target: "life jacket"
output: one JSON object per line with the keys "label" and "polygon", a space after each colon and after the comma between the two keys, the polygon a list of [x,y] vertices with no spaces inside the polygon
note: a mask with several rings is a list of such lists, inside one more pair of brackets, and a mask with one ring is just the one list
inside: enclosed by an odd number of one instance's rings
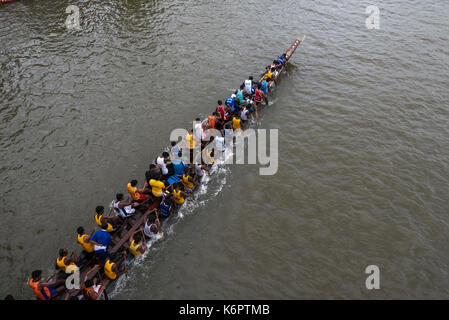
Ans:
{"label": "life jacket", "polygon": [[[101,227],[102,226],[102,222],[101,221],[102,215],[100,215],[96,214],[95,216],[95,220],[97,224]],[[107,223],[108,226],[106,231],[111,232],[112,232],[114,228],[113,227],[110,223]]]}
{"label": "life jacket", "polygon": [[255,98],[253,99],[257,102],[261,102],[262,101],[262,97],[261,90],[257,89],[255,93]]}
{"label": "life jacket", "polygon": [[233,128],[234,130],[238,130],[241,129],[241,125],[240,120],[241,119],[233,118]]}
{"label": "life jacket", "polygon": [[[65,256],[61,258],[59,257],[57,258],[56,263],[61,270],[66,271],[66,268],[70,266],[72,266],[76,267],[76,264],[73,262],[71,262],[68,266],[65,262],[65,260],[66,256]],[[71,273],[74,273],[75,270],[74,271],[72,268]]]}
{"label": "life jacket", "polygon": [[155,197],[161,197],[163,194],[162,190],[165,189],[165,184],[159,180],[151,179],[150,181],[150,185],[152,189],[152,192]]}
{"label": "life jacket", "polygon": [[108,259],[105,263],[104,267],[104,271],[106,275],[109,279],[114,280],[117,278],[117,274],[113,271],[112,272],[112,268],[115,263],[113,261],[111,264],[110,259]]}
{"label": "life jacket", "polygon": [[268,71],[264,78],[264,79],[271,78],[273,77],[273,73],[270,71]]}
{"label": "life jacket", "polygon": [[234,99],[232,98],[228,98],[227,97],[226,104],[232,108],[233,108],[234,104]]}
{"label": "life jacket", "polygon": [[208,118],[209,128],[213,128],[211,129],[215,128],[215,117],[213,116],[208,116]]}
{"label": "life jacket", "polygon": [[138,250],[138,249],[140,246],[140,244],[135,244],[135,243],[134,239],[129,247],[129,251],[136,257],[137,257],[141,254]]}
{"label": "life jacket", "polygon": [[185,200],[181,195],[181,190],[178,191],[178,192],[175,190],[173,190],[173,197],[176,203],[179,204],[183,204]]}
{"label": "life jacket", "polygon": [[88,241],[86,242],[84,241],[84,237],[86,234],[81,235],[79,234],[78,233],[77,239],[78,243],[82,246],[83,250],[89,253],[93,252],[94,250],[94,244]]}
{"label": "life jacket", "polygon": [[193,135],[191,134],[187,134],[185,137],[188,144],[188,148],[190,149],[194,149],[195,144],[194,142]]}
{"label": "life jacket", "polygon": [[185,188],[192,189],[194,186],[194,184],[187,179],[189,179],[189,175],[185,176],[187,175],[183,174],[183,177],[182,177],[184,185],[187,187]]}
{"label": "life jacket", "polygon": [[41,281],[34,281],[33,278],[31,278],[28,283],[31,288],[39,300],[47,300],[51,299],[51,295],[50,290],[46,287],[41,288],[41,290],[38,290],[38,286],[40,282]]}
{"label": "life jacket", "polygon": [[167,217],[170,215],[170,208],[172,208],[168,205],[164,203],[166,202],[161,202],[159,209],[160,209],[160,214],[161,212],[162,216]]}
{"label": "life jacket", "polygon": [[263,80],[261,84],[261,88],[264,93],[267,94],[268,92],[268,82],[265,80]]}
{"label": "life jacket", "polygon": [[127,186],[127,190],[131,198],[136,201],[139,200],[139,196],[137,192],[136,191],[137,188],[136,187],[132,187],[130,182],[129,184],[128,182]]}
{"label": "life jacket", "polygon": [[96,299],[92,299],[90,295],[88,294],[91,292],[93,292],[97,298],[98,294],[95,291],[93,287],[86,288],[83,284],[83,289],[82,287],[84,297],[88,299],[89,300],[94,300]]}

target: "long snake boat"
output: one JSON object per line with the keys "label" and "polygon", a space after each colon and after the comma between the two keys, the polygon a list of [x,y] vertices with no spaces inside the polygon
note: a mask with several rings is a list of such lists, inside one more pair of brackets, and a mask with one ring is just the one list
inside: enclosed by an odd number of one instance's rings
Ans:
{"label": "long snake boat", "polygon": [[[159,198],[148,203],[144,208],[137,207],[135,214],[128,218],[111,234],[111,245],[108,251],[114,260],[121,255],[126,269],[129,264],[135,259],[133,255],[127,252],[129,240],[138,229],[144,226],[147,218],[150,214],[158,210],[161,200]],[[99,298],[108,299],[107,291],[117,279],[121,277],[126,272],[120,273],[116,280],[110,280],[105,273],[103,267],[97,264],[96,260],[93,258],[79,265],[79,278],[82,282],[85,279],[92,279],[96,277],[101,280],[102,285],[99,292]],[[300,39],[296,39],[290,47],[285,53],[286,61],[279,70],[276,76],[269,81],[268,86],[272,87],[279,78],[281,74],[287,67],[287,63],[295,51],[305,38]],[[64,300],[84,298],[82,288],[72,289],[67,289],[64,285],[64,290],[53,298]],[[60,270],[50,277],[54,279],[69,276],[64,271]],[[170,217],[165,220],[162,224],[163,227],[169,219],[181,208],[177,207],[173,212]],[[264,71],[260,79],[262,81],[268,71]],[[109,216],[114,214],[113,207],[109,212]],[[97,266],[95,270],[94,266]]]}

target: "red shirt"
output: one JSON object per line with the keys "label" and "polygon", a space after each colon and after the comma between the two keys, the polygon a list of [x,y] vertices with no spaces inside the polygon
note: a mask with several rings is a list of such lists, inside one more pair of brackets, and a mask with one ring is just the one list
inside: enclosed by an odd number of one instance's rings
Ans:
{"label": "red shirt", "polygon": [[224,120],[225,116],[225,112],[224,107],[223,105],[219,105],[217,109],[219,114],[220,114],[221,119]]}

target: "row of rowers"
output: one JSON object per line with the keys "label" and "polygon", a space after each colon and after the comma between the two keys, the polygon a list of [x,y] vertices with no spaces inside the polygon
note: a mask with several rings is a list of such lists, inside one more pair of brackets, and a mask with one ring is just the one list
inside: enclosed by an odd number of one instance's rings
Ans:
{"label": "row of rowers", "polygon": [[[166,219],[185,202],[186,197],[194,199],[193,190],[199,183],[201,177],[209,171],[211,165],[199,164],[186,164],[181,159],[170,161],[169,152],[163,152],[161,156],[156,159],[155,164],[150,164],[149,170],[145,172],[145,185],[141,188],[137,188],[138,180],[131,180],[127,185],[128,199],[121,193],[116,194],[116,198],[113,202],[113,209],[117,215],[106,215],[104,206],[97,206],[95,210],[94,219],[97,225],[92,234],[86,234],[85,229],[81,226],[77,228],[77,240],[83,251],[79,254],[73,250],[70,255],[67,249],[63,248],[59,250],[59,255],[56,260],[56,271],[50,282],[41,282],[41,270],[34,270],[28,283],[38,299],[45,300],[51,299],[57,296],[65,290],[65,279],[78,269],[87,266],[92,266],[84,277],[82,290],[85,299],[97,299],[107,282],[115,279],[124,272],[132,257],[137,257],[148,249],[147,241],[155,240],[162,232],[161,222]],[[120,249],[113,253],[108,252],[111,247],[120,241],[123,234],[120,230],[126,229],[136,221],[134,217],[138,211],[144,214],[144,223],[134,232],[130,235],[128,240]],[[172,152],[177,152],[181,156],[182,150],[173,142]],[[103,268],[106,279],[100,280],[99,271]],[[159,202],[157,210],[149,210],[151,205]]]}
{"label": "row of rowers", "polygon": [[[287,61],[285,53],[266,68],[266,72],[261,82],[257,82],[250,76],[230,98],[226,99],[225,106],[219,99],[217,109],[204,124],[199,123],[186,137],[184,146],[190,153],[189,165],[181,160],[183,149],[172,140],[171,155],[165,151],[145,173],[145,182],[142,188],[137,188],[138,180],[131,180],[127,185],[129,198],[125,200],[123,193],[118,193],[113,203],[114,216],[105,216],[103,205],[95,208],[95,222],[100,228],[95,228],[91,235],[87,234],[81,225],[77,230],[77,240],[82,248],[82,253],[78,255],[75,251],[68,255],[68,250],[64,248],[59,250],[59,256],[56,260],[56,271],[51,281],[41,282],[42,270],[33,270],[29,284],[37,298],[43,300],[52,299],[65,290],[65,279],[78,268],[88,265],[92,266],[83,279],[83,294],[86,299],[97,299],[107,282],[115,279],[125,271],[131,256],[137,257],[146,251],[148,247],[146,241],[155,239],[162,231],[161,222],[166,219],[185,202],[185,198],[190,197],[194,199],[193,191],[203,175],[209,171],[211,164],[204,164],[201,160],[193,161],[194,135],[204,140],[204,129],[214,128],[221,131],[223,135],[215,139],[217,151],[224,151],[227,129],[240,130],[253,113],[257,119],[257,108],[264,101],[268,105],[267,95],[271,93],[269,82],[276,78],[279,71]],[[137,209],[145,213],[144,223],[129,238],[120,251],[110,254],[108,248],[121,237],[116,232],[123,226],[127,225],[135,214]],[[159,200],[158,210],[149,210],[150,205]],[[102,267],[107,278],[100,281],[99,271]],[[213,164],[214,149],[208,154]],[[202,142],[202,148],[207,144]]]}
{"label": "row of rowers", "polygon": [[[258,109],[264,101],[268,106],[268,95],[272,96],[270,82],[276,79],[281,69],[287,61],[285,53],[274,60],[270,65],[266,66],[266,71],[261,81],[257,81],[251,76],[241,84],[239,88],[230,97],[226,99],[224,105],[222,100],[218,100],[218,105],[214,113],[208,117],[207,122],[195,125],[195,132],[193,128],[186,139],[190,139],[189,147],[194,148],[193,135],[200,137],[206,141],[205,133],[207,129],[214,129],[227,131],[231,129],[235,130],[244,129],[244,124],[250,119],[258,118]],[[217,148],[220,152],[220,145],[217,140]],[[201,121],[198,117],[196,120]]]}

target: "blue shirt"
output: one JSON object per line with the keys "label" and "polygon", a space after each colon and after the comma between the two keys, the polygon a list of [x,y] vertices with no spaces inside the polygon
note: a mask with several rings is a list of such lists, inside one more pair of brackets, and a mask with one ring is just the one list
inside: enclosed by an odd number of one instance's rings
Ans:
{"label": "blue shirt", "polygon": [[90,239],[90,240],[100,244],[107,247],[107,246],[111,244],[111,238],[109,232],[108,232],[105,230],[99,230],[95,232]]}
{"label": "blue shirt", "polygon": [[268,89],[267,85],[268,85],[267,81],[263,80],[261,84],[261,88],[264,93],[266,94],[268,93]]}
{"label": "blue shirt", "polygon": [[161,202],[160,207],[160,212],[163,217],[168,217],[170,214],[170,206],[166,204],[164,203],[166,202]]}
{"label": "blue shirt", "polygon": [[226,100],[226,104],[232,108],[234,107],[234,100],[233,98],[229,98]]}
{"label": "blue shirt", "polygon": [[281,64],[284,64],[285,60],[286,59],[282,56],[281,55],[278,59]]}

